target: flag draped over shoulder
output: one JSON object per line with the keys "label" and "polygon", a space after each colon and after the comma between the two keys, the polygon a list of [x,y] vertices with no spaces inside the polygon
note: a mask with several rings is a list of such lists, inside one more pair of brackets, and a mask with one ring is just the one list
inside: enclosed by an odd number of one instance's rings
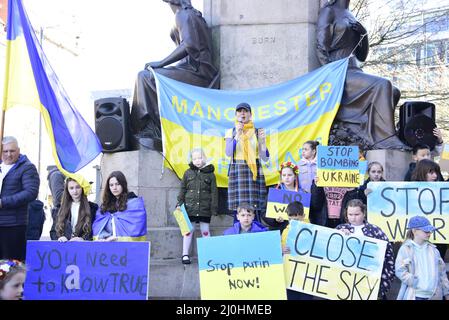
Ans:
{"label": "flag draped over shoulder", "polygon": [[102,213],[100,207],[97,211],[95,219],[92,226],[93,240],[105,239],[111,236],[115,236],[118,241],[145,241],[147,232],[147,216],[144,202],[142,197],[128,199],[126,211],[119,211],[112,213],[108,211]]}
{"label": "flag draped over shoulder", "polygon": [[92,161],[101,151],[101,144],[95,134],[73,105],[59,81],[42,50],[25,11],[21,0],[9,0],[8,7],[6,73],[4,93],[3,111],[15,106],[32,106],[39,109],[43,117],[52,146],[54,159],[59,169],[67,175],[77,171]]}
{"label": "flag draped over shoulder", "polygon": [[280,178],[277,171],[280,162],[287,161],[298,162],[300,158],[299,150],[304,142],[317,139],[322,145],[327,145],[330,128],[338,110],[343,92],[348,62],[347,58],[326,65],[303,76],[281,84],[265,88],[242,91],[230,91],[209,89],[185,84],[160,75],[155,72],[162,129],[163,145],[167,165],[171,165],[180,178],[188,167],[188,153],[193,148],[201,147],[216,169],[217,183],[218,187],[227,187],[227,174],[230,158],[225,156],[225,132],[234,127],[235,117],[235,106],[241,102],[248,102],[252,107],[252,115],[256,128],[265,128],[267,144],[270,154],[270,161],[263,164],[267,185],[277,184]]}

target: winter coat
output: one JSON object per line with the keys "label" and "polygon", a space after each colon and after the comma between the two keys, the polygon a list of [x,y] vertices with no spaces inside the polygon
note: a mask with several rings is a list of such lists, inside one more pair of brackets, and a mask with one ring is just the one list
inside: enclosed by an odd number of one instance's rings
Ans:
{"label": "winter coat", "polygon": [[26,236],[26,240],[39,240],[41,236],[43,230],[43,226],[45,222],[45,213],[43,209],[44,205],[42,201],[36,199],[30,202],[28,206],[28,222]]}
{"label": "winter coat", "polygon": [[216,183],[216,179],[214,173],[214,166],[211,164],[199,169],[191,163],[189,163],[189,169],[184,174],[181,184],[181,189],[178,195],[178,206],[184,204],[188,215],[193,217],[196,216],[209,217],[213,214],[217,214],[218,204],[218,191]]}
{"label": "winter coat", "polygon": [[[248,233],[252,233],[268,231],[268,228],[264,227],[263,225],[256,221],[253,221],[252,225],[248,232]],[[229,235],[240,234],[241,227],[240,222],[236,222],[232,227],[225,230],[223,234],[224,235]]]}
{"label": "winter coat", "polygon": [[[366,224],[362,227],[362,231],[365,236],[386,241],[387,241],[387,245],[385,255],[380,284],[379,293],[379,297],[386,297],[386,294],[390,288],[391,284],[395,277],[395,273],[394,264],[395,264],[394,257],[393,247],[385,233],[377,226],[369,223],[364,223]],[[337,225],[336,230],[346,229],[353,233],[355,228],[348,223]]]}
{"label": "winter coat", "polygon": [[37,198],[39,189],[40,182],[39,175],[34,164],[31,163],[25,155],[20,155],[17,161],[4,177],[0,196],[1,200],[0,217],[0,227],[19,226],[27,225],[28,221],[28,204]]}
{"label": "winter coat", "polygon": [[62,197],[64,191],[64,187],[65,177],[63,173],[59,171],[59,169],[55,166],[49,166],[48,169],[48,176],[47,174],[48,185],[50,189],[51,195],[52,195],[53,207],[59,207],[61,203]]}
{"label": "winter coat", "polygon": [[[409,239],[404,242],[400,248],[397,256],[395,265],[396,275],[401,281],[401,287],[398,294],[397,300],[415,300],[416,287],[418,282],[418,280],[415,275],[416,261],[414,255],[414,251],[415,249],[411,239]],[[442,300],[442,296],[445,296],[449,294],[449,283],[446,272],[446,267],[444,262],[441,258],[439,253],[434,244],[428,243],[426,250],[429,262],[433,267],[430,271],[432,272],[431,277],[437,280],[435,281],[434,296],[430,299]]]}

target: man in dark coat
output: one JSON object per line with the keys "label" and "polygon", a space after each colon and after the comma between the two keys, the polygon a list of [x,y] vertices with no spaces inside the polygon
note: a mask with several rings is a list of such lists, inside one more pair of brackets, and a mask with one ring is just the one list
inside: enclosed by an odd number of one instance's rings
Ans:
{"label": "man in dark coat", "polygon": [[31,163],[25,155],[21,155],[17,140],[13,137],[4,137],[2,144],[2,161],[0,165],[1,170],[0,219],[0,259],[12,259],[25,260],[26,246],[26,234],[28,219],[28,204],[37,198],[38,194],[40,181],[38,173],[35,166]]}

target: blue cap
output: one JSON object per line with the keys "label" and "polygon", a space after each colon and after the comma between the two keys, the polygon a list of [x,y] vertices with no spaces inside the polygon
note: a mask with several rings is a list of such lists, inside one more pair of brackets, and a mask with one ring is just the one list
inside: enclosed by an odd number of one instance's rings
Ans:
{"label": "blue cap", "polygon": [[433,226],[432,226],[430,222],[426,217],[422,216],[415,216],[410,219],[408,224],[407,229],[419,229],[425,232],[432,232],[436,230],[437,229]]}
{"label": "blue cap", "polygon": [[251,113],[251,107],[248,103],[244,102],[241,103],[236,106],[236,111],[241,110],[239,109],[244,109],[249,112]]}

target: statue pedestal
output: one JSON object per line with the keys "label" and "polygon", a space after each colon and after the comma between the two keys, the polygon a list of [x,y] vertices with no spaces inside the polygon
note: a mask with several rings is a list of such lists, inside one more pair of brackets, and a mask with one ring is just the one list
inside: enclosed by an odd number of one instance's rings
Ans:
{"label": "statue pedestal", "polygon": [[404,177],[408,170],[409,164],[412,160],[411,152],[407,151],[391,150],[369,150],[366,157],[368,162],[375,161],[381,163],[384,168],[384,179],[388,181],[403,181]]}
{"label": "statue pedestal", "polygon": [[221,89],[238,90],[259,88],[288,81],[317,68],[319,64],[315,53],[316,24],[319,8],[319,0],[281,0],[271,1],[249,0],[204,0],[204,10],[203,15],[212,31],[214,49],[215,65],[219,67],[221,75]]}
{"label": "statue pedestal", "polygon": [[[319,9],[319,0],[283,0],[271,1],[249,0],[204,0],[203,14],[212,30],[216,66],[220,69],[221,80],[221,89],[241,90],[268,86],[296,78],[318,67],[318,63],[315,53],[315,27]],[[148,216],[148,238],[151,242],[151,251],[149,289],[149,298],[176,299],[200,299],[200,294],[196,247],[195,238],[192,242],[191,265],[181,265],[182,237],[172,213],[175,207],[181,180],[167,167],[161,177],[162,157],[157,151],[139,150],[104,155],[101,170],[104,181],[110,172],[116,170],[122,170],[128,179],[128,188],[144,198]],[[211,225],[211,236],[221,235],[224,229],[232,225],[233,219],[229,216],[212,217]]]}
{"label": "statue pedestal", "polygon": [[[181,264],[182,248],[183,240],[176,221],[172,213],[176,206],[178,193],[180,189],[180,180],[172,170],[165,168],[162,175],[163,156],[158,152],[149,150],[139,150],[133,151],[104,154],[101,167],[102,183],[102,188],[111,171],[121,170],[127,178],[128,189],[143,197],[147,213],[147,238],[151,243],[150,274],[150,288],[149,295],[153,298],[200,298],[199,279],[197,261],[197,251],[196,240],[192,240],[191,253],[192,264],[185,266]],[[224,230],[232,225],[233,221],[231,216],[222,215],[213,217],[210,226],[212,236],[222,235]],[[185,291],[178,290],[184,280]],[[200,237],[199,225],[194,238]]]}

